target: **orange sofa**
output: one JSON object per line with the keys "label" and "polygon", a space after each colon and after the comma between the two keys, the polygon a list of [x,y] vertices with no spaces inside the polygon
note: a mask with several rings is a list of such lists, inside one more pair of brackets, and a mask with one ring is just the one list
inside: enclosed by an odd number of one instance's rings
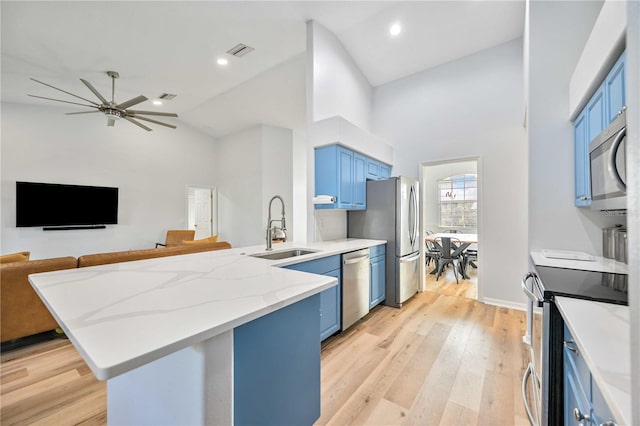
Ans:
{"label": "orange sofa", "polygon": [[218,242],[214,243],[204,242],[203,243],[165,248],[134,250],[118,252],[83,255],[78,258],[72,257],[67,257],[6,263],[0,264],[0,342],[5,342],[58,328],[59,326],[28,281],[28,275],[36,273],[123,262],[224,249],[232,248],[228,242]]}

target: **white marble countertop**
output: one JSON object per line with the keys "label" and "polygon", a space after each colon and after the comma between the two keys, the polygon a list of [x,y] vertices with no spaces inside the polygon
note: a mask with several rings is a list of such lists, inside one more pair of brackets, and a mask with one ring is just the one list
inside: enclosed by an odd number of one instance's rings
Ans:
{"label": "white marble countertop", "polygon": [[278,260],[267,260],[247,256],[265,251],[265,245],[144,260],[29,275],[30,282],[97,377],[103,381],[229,330],[336,285],[336,278],[290,270],[278,267],[383,244],[380,240],[347,239],[327,242],[302,244],[292,243],[274,244],[274,252],[289,248],[304,248],[318,251],[313,253],[293,258]]}
{"label": "white marble countertop", "polygon": [[575,340],[577,346],[592,374],[593,380],[600,390],[618,424],[631,424],[631,371],[630,348],[630,312],[628,306],[597,302],[565,297],[556,297],[555,302]]}
{"label": "white marble countertop", "polygon": [[595,261],[572,260],[568,259],[548,258],[544,256],[540,250],[532,250],[530,253],[531,258],[536,266],[545,266],[572,269],[603,272],[624,274],[628,274],[628,265],[622,262],[606,258],[599,256],[595,256]]}

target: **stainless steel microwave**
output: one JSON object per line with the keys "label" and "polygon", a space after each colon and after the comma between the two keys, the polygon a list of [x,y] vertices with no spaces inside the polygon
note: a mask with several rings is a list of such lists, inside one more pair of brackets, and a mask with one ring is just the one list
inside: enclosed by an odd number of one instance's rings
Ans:
{"label": "stainless steel microwave", "polygon": [[589,144],[590,169],[592,202],[591,209],[598,210],[619,210],[626,209],[626,122],[626,111],[623,109],[616,119],[594,139]]}

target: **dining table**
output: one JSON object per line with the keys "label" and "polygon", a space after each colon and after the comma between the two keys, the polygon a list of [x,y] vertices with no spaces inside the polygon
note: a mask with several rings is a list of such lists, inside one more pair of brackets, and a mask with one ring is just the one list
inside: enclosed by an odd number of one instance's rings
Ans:
{"label": "dining table", "polygon": [[[461,254],[468,249],[469,246],[478,242],[478,238],[477,234],[467,233],[450,233],[446,232],[444,233],[440,233],[428,234],[425,236],[425,240],[431,242],[436,242],[437,239],[451,238],[459,240],[461,244],[455,249]],[[460,271],[464,279],[469,279],[469,277],[466,273],[466,268],[463,262],[460,266]],[[429,273],[435,274],[438,268],[437,267]]]}

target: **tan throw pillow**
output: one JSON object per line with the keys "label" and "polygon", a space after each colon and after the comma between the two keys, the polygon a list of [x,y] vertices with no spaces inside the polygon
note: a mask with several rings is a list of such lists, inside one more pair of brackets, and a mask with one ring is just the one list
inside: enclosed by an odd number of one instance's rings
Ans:
{"label": "tan throw pillow", "polygon": [[21,252],[4,255],[0,256],[0,264],[29,261],[30,256],[30,252],[28,251],[23,251],[25,252]]}
{"label": "tan throw pillow", "polygon": [[183,244],[188,245],[204,243],[214,243],[218,241],[218,235],[215,235],[210,237],[202,239],[190,241],[183,241]]}

